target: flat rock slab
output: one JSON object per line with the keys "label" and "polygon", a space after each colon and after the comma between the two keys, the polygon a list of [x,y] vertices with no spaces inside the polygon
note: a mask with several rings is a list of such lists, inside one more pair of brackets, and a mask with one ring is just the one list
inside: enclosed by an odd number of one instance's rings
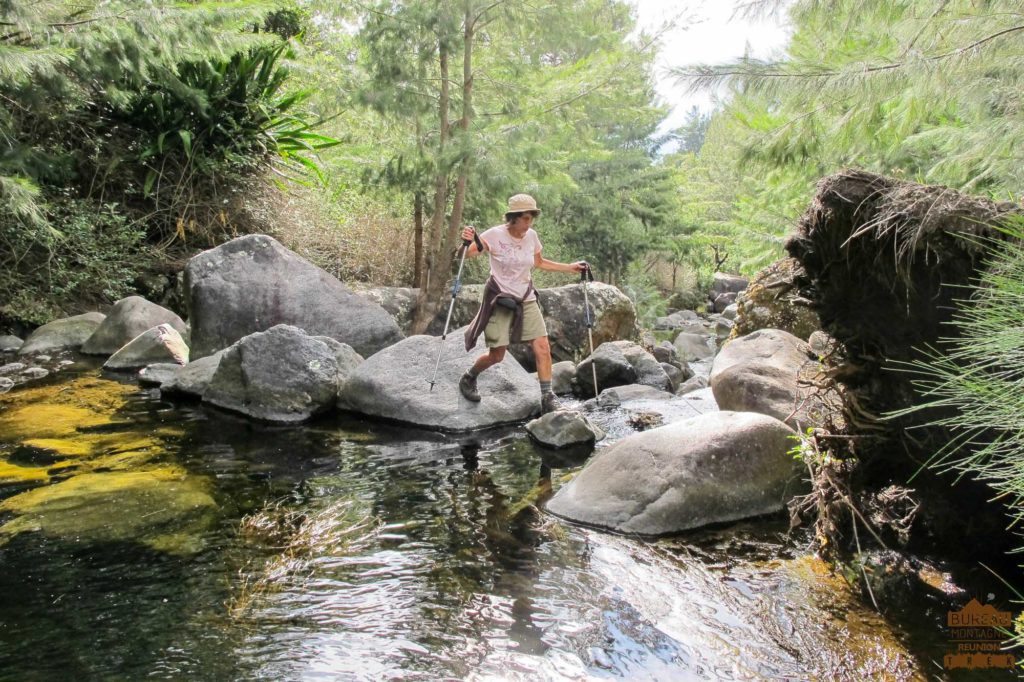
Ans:
{"label": "flat rock slab", "polygon": [[540,395],[538,383],[509,353],[502,362],[479,375],[478,386],[482,399],[478,404],[462,398],[457,385],[460,377],[481,353],[480,349],[466,353],[464,346],[464,328],[450,332],[444,343],[433,391],[429,384],[442,343],[441,338],[421,335],[410,337],[370,357],[351,373],[339,396],[339,408],[371,416],[451,432],[471,431],[497,425],[522,422],[540,411]]}
{"label": "flat rock slab", "polygon": [[548,512],[576,522],[623,532],[655,536],[781,511],[792,496],[802,491],[802,467],[788,452],[793,444],[791,428],[774,418],[752,413],[716,412],[635,434],[598,453],[571,482],[561,488],[547,505]]}

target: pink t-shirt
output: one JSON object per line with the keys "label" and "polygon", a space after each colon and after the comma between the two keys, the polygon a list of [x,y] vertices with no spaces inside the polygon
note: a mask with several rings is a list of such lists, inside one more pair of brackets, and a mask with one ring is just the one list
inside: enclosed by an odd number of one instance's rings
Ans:
{"label": "pink t-shirt", "polygon": [[[530,227],[522,238],[517,239],[510,234],[506,225],[502,224],[490,228],[481,234],[481,240],[487,244],[492,275],[502,291],[520,298],[524,296],[528,289],[536,254],[541,252],[542,247],[537,232]],[[534,300],[536,295],[532,294],[524,300]]]}

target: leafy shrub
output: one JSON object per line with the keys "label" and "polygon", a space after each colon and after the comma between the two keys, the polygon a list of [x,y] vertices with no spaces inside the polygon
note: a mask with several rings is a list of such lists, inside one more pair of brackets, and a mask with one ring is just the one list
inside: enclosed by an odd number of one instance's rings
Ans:
{"label": "leafy shrub", "polygon": [[132,292],[134,280],[152,264],[154,254],[143,242],[144,232],[137,226],[130,224],[115,205],[98,205],[79,200],[65,200],[48,205],[49,223],[60,228],[59,233],[50,233],[44,242],[39,242],[37,234],[28,234],[11,220],[0,221],[0,237],[10,248],[0,260],[0,289],[10,293],[0,304],[0,319],[10,324],[39,325],[58,317],[83,311],[120,298]]}

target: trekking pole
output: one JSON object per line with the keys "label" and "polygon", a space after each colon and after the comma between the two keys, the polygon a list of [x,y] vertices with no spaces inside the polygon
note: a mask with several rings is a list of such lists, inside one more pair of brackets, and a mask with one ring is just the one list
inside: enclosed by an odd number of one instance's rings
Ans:
{"label": "trekking pole", "polygon": [[[457,274],[451,288],[451,300],[443,332],[441,338],[441,342],[438,352],[433,375],[429,381],[430,387],[430,391],[432,391],[436,382],[436,377],[443,348],[443,343],[446,337],[453,311],[456,298],[461,287],[461,276],[466,254],[471,243],[470,240],[464,239],[462,243],[462,247],[458,270]],[[479,238],[474,234],[474,239],[479,244]]]}
{"label": "trekking pole", "polygon": [[585,320],[588,333],[590,352],[592,360],[591,364],[595,399],[598,395],[598,386],[596,372],[596,364],[593,359],[594,349],[592,329],[594,325],[590,310],[588,292],[588,281],[593,282],[593,275],[589,263],[585,263],[585,267],[581,274],[581,282],[583,283],[585,307]]}

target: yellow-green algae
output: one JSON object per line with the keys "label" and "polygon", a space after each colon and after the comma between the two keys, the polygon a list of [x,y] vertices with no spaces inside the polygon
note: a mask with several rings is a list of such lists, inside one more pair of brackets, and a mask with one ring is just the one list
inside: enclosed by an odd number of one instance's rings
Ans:
{"label": "yellow-green algae", "polygon": [[[54,477],[65,478],[71,473],[86,473],[98,470],[128,470],[151,460],[163,452],[162,441],[163,437],[179,435],[176,429],[162,428],[142,434],[133,429],[132,423],[117,418],[117,412],[126,405],[128,396],[138,391],[134,386],[87,376],[62,385],[40,387],[14,393],[0,402],[0,440],[46,451],[59,460],[48,466],[20,466],[0,458],[0,484],[35,482],[45,483]],[[105,433],[94,428],[123,424],[124,430]]]}
{"label": "yellow-green algae", "polygon": [[0,484],[41,485],[0,503],[0,511],[18,515],[0,528],[0,544],[19,532],[36,531],[52,536],[97,541],[136,540],[163,551],[185,552],[197,548],[196,531],[201,530],[214,504],[205,478],[190,476],[183,469],[165,464],[164,438],[180,434],[178,429],[140,427],[118,416],[138,387],[89,375],[62,384],[17,391],[0,399],[0,443],[44,451],[53,461],[45,466],[14,464],[0,453]]}
{"label": "yellow-green algae", "polygon": [[10,536],[27,531],[40,532],[47,536],[94,541],[138,541],[165,550],[187,541],[188,533],[183,533],[183,526],[197,532],[206,525],[207,513],[216,506],[204,479],[192,476],[179,467],[168,466],[140,471],[79,474],[63,481],[31,490],[0,502],[0,512],[14,512],[16,517],[0,527],[0,536]]}

